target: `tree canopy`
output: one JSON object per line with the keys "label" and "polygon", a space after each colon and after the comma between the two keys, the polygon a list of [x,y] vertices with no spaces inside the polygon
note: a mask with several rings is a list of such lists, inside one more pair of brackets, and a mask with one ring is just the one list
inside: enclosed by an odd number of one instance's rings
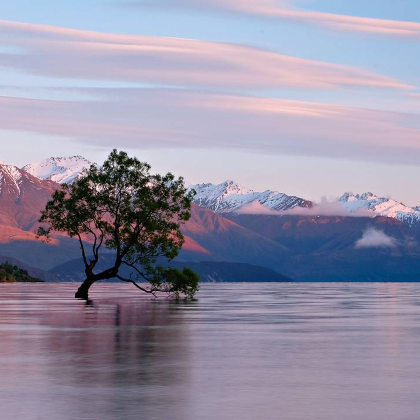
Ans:
{"label": "tree canopy", "polygon": [[[76,293],[76,297],[87,299],[90,286],[97,281],[114,278],[131,283],[141,290],[148,293],[166,292],[177,297],[181,294],[192,298],[198,289],[199,277],[187,267],[180,271],[165,264],[177,256],[184,242],[181,225],[189,219],[193,192],[187,192],[182,177],[176,179],[173,174],[159,175],[150,174],[151,166],[133,157],[129,157],[126,152],[113,150],[101,168],[93,165],[77,180],[71,184],[64,184],[61,189],[55,192],[43,211],[40,220],[46,226],[39,228],[39,236],[49,236],[52,231],[65,232],[70,236],[78,239],[85,268],[86,279]],[[105,250],[113,254],[112,263],[106,270],[97,271],[100,255]],[[120,269],[124,266],[128,267],[132,274],[127,278],[120,275]]]}

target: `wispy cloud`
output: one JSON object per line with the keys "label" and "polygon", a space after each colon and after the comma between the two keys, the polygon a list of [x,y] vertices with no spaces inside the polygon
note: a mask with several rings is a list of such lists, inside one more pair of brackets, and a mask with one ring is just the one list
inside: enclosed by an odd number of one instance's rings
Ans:
{"label": "wispy cloud", "polygon": [[145,149],[168,148],[231,149],[253,151],[260,153],[315,156],[371,161],[417,164],[420,160],[420,130],[410,126],[410,122],[419,118],[414,115],[349,108],[317,103],[247,97],[165,89],[80,89],[83,95],[92,95],[89,101],[55,101],[7,97],[0,97],[0,128],[8,130],[17,130],[71,138],[84,143],[98,146]]}
{"label": "wispy cloud", "polygon": [[392,248],[397,246],[398,242],[394,237],[389,236],[384,232],[380,230],[373,228],[368,228],[363,234],[362,238],[357,241],[354,247],[358,249],[363,248]]}
{"label": "wispy cloud", "polygon": [[241,208],[238,211],[239,214],[250,215],[274,215],[278,216],[284,214],[284,212],[273,210],[268,208],[264,206],[257,200],[245,205]]}
{"label": "wispy cloud", "polygon": [[297,207],[284,211],[277,211],[269,209],[261,204],[257,200],[243,207],[239,212],[243,214],[272,215],[277,215],[281,216],[288,215],[309,216],[354,217],[368,217],[372,218],[376,216],[375,213],[365,209],[361,209],[352,213],[348,212],[339,202],[327,200],[326,198],[322,198],[320,202],[314,203],[314,207],[308,208]]}
{"label": "wispy cloud", "polygon": [[0,21],[0,46],[13,47],[17,52],[0,52],[0,66],[35,75],[58,78],[102,80],[195,88],[252,89],[289,87],[302,88],[329,89],[346,86],[405,89],[411,87],[396,79],[354,67],[299,58],[243,46],[184,39],[110,34],[76,30],[50,26]]}
{"label": "wispy cloud", "polygon": [[145,0],[123,2],[126,7],[182,7],[196,9],[203,9],[221,11],[227,11],[249,15],[284,20],[290,20],[324,26],[336,30],[367,33],[381,35],[420,38],[420,22],[401,21],[327,13],[302,9],[295,6],[296,0],[281,1],[269,0],[192,0],[155,0],[151,1]]}

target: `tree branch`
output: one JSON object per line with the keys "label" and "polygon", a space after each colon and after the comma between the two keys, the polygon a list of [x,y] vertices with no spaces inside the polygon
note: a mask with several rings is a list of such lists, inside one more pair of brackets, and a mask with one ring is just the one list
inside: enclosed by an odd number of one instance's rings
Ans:
{"label": "tree branch", "polygon": [[153,289],[147,289],[140,286],[133,280],[131,279],[126,279],[118,275],[115,277],[122,281],[131,283],[140,290],[146,293],[152,294],[156,299],[157,297],[156,293],[157,291],[161,291],[163,290]]}
{"label": "tree branch", "polygon": [[134,265],[129,263],[125,261],[123,261],[122,264],[124,264],[135,270],[138,274],[139,275],[144,279],[149,282],[152,280],[150,279]]}
{"label": "tree branch", "polygon": [[86,268],[87,269],[89,268],[89,264],[88,264],[86,255],[84,246],[81,237],[80,233],[77,233],[77,235],[79,242],[82,253],[83,260]]}

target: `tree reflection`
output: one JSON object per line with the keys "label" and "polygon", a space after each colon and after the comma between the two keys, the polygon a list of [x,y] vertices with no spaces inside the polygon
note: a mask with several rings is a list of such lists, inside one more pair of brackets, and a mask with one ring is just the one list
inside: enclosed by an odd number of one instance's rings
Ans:
{"label": "tree reflection", "polygon": [[[112,412],[119,418],[131,418],[136,413],[142,413],[142,418],[148,418],[147,413],[161,413],[163,419],[178,406],[179,418],[183,417],[183,400],[189,397],[183,391],[188,383],[188,326],[182,323],[182,312],[176,304],[165,299],[153,300],[146,299],[130,300],[124,299],[103,300],[83,302],[77,301],[65,302],[61,305],[46,306],[44,311],[35,312],[31,322],[46,330],[35,339],[31,338],[31,355],[40,362],[37,367],[39,377],[43,387],[47,386],[50,390],[51,399],[48,403],[58,410],[59,406],[64,418],[78,418],[79,412],[103,414],[102,418],[114,418]],[[13,339],[9,334],[7,340]]]}

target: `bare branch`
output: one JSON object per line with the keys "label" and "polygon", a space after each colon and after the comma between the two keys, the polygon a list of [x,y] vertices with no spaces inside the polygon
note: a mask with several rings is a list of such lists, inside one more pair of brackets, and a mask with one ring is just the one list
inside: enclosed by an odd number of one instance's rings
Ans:
{"label": "bare branch", "polygon": [[118,275],[115,277],[122,281],[131,283],[140,290],[147,293],[152,294],[155,298],[157,297],[156,292],[161,290],[153,289],[147,289],[140,286],[133,280],[131,279],[126,279],[121,276]]}
{"label": "bare branch", "polygon": [[135,270],[138,274],[139,275],[145,280],[150,282],[152,279],[149,278],[142,272],[133,264],[131,264],[125,261],[123,261],[122,264],[126,265]]}
{"label": "bare branch", "polygon": [[78,236],[79,243],[82,253],[83,260],[86,268],[87,270],[89,266],[87,259],[87,257],[86,255],[84,246],[81,237],[80,233],[77,233],[77,238]]}

